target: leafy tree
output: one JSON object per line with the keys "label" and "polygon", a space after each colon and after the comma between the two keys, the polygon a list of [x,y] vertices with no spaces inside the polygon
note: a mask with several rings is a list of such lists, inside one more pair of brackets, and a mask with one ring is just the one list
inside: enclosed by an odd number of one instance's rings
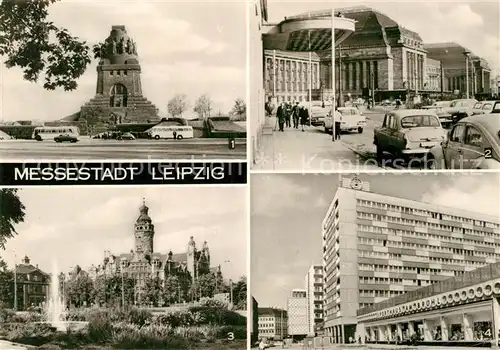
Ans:
{"label": "leafy tree", "polygon": [[[107,275],[108,276],[100,275],[94,282],[94,289],[92,299],[96,304],[109,306],[116,305],[121,305],[122,301],[122,278],[121,274],[116,274],[111,276]],[[135,280],[124,274],[123,279],[123,288],[125,296],[125,304],[130,305],[134,305],[134,296]]]}
{"label": "leafy tree", "polygon": [[237,120],[241,120],[242,121],[246,120],[246,105],[244,100],[239,98],[235,100],[235,104],[230,112],[230,114],[237,117]]}
{"label": "leafy tree", "polygon": [[169,114],[173,117],[180,116],[178,115],[182,116],[183,112],[187,110],[188,106],[187,96],[184,94],[178,94],[168,101],[167,106],[167,110]]}
{"label": "leafy tree", "polygon": [[221,273],[220,273],[217,272],[212,274],[215,282],[214,293],[215,294],[221,293],[224,289],[224,281]]}
{"label": "leafy tree", "polygon": [[38,82],[43,75],[45,81],[43,87],[48,90],[54,90],[60,87],[68,92],[77,88],[77,79],[82,76],[91,60],[89,46],[83,41],[71,35],[67,29],[58,27],[48,20],[48,8],[58,0],[39,0],[35,1],[17,0],[3,0],[0,4],[0,54],[7,57],[5,64],[7,68],[18,67],[22,69],[24,79],[33,82]]}
{"label": "leafy tree", "polygon": [[194,107],[194,111],[201,117],[205,119],[210,116],[210,112],[212,109],[212,101],[209,95],[208,94],[204,94],[202,95],[196,99]]}
{"label": "leafy tree", "polygon": [[215,293],[215,279],[213,275],[211,274],[206,274],[208,275],[203,275],[198,277],[193,283],[192,290],[193,288],[194,295],[195,295],[199,298],[209,297],[213,297]]}
{"label": "leafy tree", "polygon": [[0,248],[4,250],[7,239],[15,237],[14,236],[17,232],[14,225],[24,222],[25,216],[25,207],[20,200],[18,194],[18,189],[0,189]]}
{"label": "leafy tree", "polygon": [[10,270],[4,260],[0,258],[0,303],[6,307],[12,307],[14,304],[14,276],[13,271]]}
{"label": "leafy tree", "polygon": [[244,310],[248,309],[247,308],[247,281],[246,277],[242,276],[240,280],[233,284],[233,291],[232,289],[233,297],[233,304],[235,307],[235,309]]}
{"label": "leafy tree", "polygon": [[161,297],[163,293],[162,281],[157,277],[147,279],[144,287],[141,294],[141,303],[144,303],[148,305],[159,306]]}
{"label": "leafy tree", "polygon": [[79,271],[81,272],[66,282],[65,294],[66,300],[70,305],[77,307],[81,307],[86,305],[90,306],[93,300],[92,298],[94,294],[94,285],[92,280],[87,273]]}
{"label": "leafy tree", "polygon": [[171,304],[178,303],[182,302],[184,299],[184,295],[182,286],[178,276],[172,276],[169,276],[165,279],[161,297],[163,301],[167,304]]}

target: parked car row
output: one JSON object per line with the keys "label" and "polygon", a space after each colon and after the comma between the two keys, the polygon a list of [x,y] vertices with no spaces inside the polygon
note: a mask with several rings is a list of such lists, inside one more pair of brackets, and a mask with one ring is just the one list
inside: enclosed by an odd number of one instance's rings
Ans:
{"label": "parked car row", "polygon": [[500,169],[500,119],[496,113],[480,114],[460,119],[448,132],[443,127],[440,119],[432,109],[411,109],[409,110],[397,110],[389,112],[385,115],[382,126],[374,129],[374,143],[376,147],[376,157],[380,162],[388,158],[393,161],[398,159],[402,162],[417,160],[423,162],[427,169]]}

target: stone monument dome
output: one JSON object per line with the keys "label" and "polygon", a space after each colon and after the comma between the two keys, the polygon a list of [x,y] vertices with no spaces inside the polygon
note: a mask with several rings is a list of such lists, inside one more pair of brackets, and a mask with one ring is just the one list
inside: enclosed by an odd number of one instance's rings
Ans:
{"label": "stone monument dome", "polygon": [[137,49],[137,45],[127,33],[125,26],[121,25],[114,25],[108,37],[105,41],[104,45],[101,49],[101,60],[100,64],[138,64]]}

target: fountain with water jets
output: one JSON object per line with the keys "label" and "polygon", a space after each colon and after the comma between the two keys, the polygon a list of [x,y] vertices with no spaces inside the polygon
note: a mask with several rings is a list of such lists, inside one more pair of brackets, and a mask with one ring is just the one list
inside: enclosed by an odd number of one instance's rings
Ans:
{"label": "fountain with water jets", "polygon": [[59,270],[56,262],[54,259],[52,266],[52,273],[50,289],[50,297],[46,306],[45,312],[46,314],[46,322],[56,329],[58,331],[78,330],[83,328],[89,322],[65,321],[65,304],[62,296],[60,292],[59,279]]}

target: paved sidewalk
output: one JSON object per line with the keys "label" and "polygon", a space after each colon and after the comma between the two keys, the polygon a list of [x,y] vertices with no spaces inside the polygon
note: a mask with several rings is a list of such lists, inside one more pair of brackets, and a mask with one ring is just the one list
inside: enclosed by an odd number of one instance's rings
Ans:
{"label": "paved sidewalk", "polygon": [[[316,171],[321,172],[343,170],[355,171],[376,170],[380,170],[375,161],[371,160],[367,161],[351,150],[345,143],[340,140],[332,141],[332,136],[326,133],[320,128],[306,126],[304,133],[300,129],[289,128],[285,128],[284,133],[273,129],[276,124],[276,117],[270,117],[267,123],[268,127],[268,133],[264,133],[261,146],[256,156],[255,170],[261,170],[294,171],[299,172]],[[271,134],[270,130],[274,130]]]}

